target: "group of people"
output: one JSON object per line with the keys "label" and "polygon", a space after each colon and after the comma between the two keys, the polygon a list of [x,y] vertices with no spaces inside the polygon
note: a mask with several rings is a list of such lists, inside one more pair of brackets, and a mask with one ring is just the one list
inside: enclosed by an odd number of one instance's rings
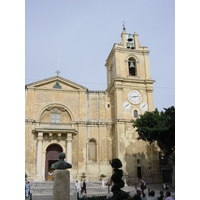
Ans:
{"label": "group of people", "polygon": [[[171,198],[171,193],[168,191],[167,190],[164,197],[164,192],[162,191],[160,191],[160,196],[157,198],[153,197],[155,196],[155,191],[151,190],[149,194],[149,197],[146,198],[146,200],[173,200],[172,196]],[[141,189],[137,188],[137,192],[135,196],[139,199],[141,200],[145,200],[144,199],[146,195],[144,192],[145,188],[146,190],[146,186],[147,186],[145,181],[141,179],[140,178],[140,183]],[[30,181],[27,180],[25,184],[25,196],[27,199],[30,194]],[[87,193],[86,190],[86,183],[84,179],[83,184],[83,186],[81,186],[81,195],[83,192]],[[78,185],[78,181],[76,181],[75,184],[75,193],[74,193],[77,197],[79,187]]]}
{"label": "group of people", "polygon": [[[155,191],[151,190],[148,197],[147,196],[146,200],[173,200],[172,196],[171,198],[171,193],[168,191],[167,190],[164,197],[164,192],[162,191],[160,191],[160,196],[158,198],[154,197],[155,195]],[[144,200],[145,196],[146,196],[144,192],[144,191],[146,188],[146,184],[144,180],[140,179],[140,182],[141,190],[139,189],[137,189],[137,194],[135,196],[139,198],[137,199]]]}
{"label": "group of people", "polygon": [[136,199],[140,200],[144,200],[144,198],[147,200],[173,200],[172,196],[171,198],[171,193],[168,191],[167,190],[165,195],[164,197],[164,192],[162,191],[160,191],[160,196],[158,198],[154,197],[155,195],[155,191],[152,190],[147,198],[143,197],[142,193],[141,195],[141,190],[139,189],[137,189],[137,194],[134,196],[138,197]]}
{"label": "group of people", "polygon": [[[81,186],[81,193],[82,195],[83,191],[86,193],[87,193],[86,190],[86,183],[84,179],[83,184],[83,186]],[[75,184],[75,193],[74,193],[77,197],[78,191],[78,181],[76,181]]]}
{"label": "group of people", "polygon": [[[153,190],[150,191],[149,196],[145,198],[146,194],[145,195],[144,191],[147,187],[147,185],[145,181],[141,179],[140,178],[140,183],[141,189],[137,188],[136,199],[141,200],[173,200],[172,196],[171,198],[171,193],[168,191],[165,192],[165,196],[164,197],[164,192],[162,191],[160,191],[160,196],[158,198],[154,197],[155,195],[155,191]],[[83,186],[81,186],[81,195],[83,192],[87,193],[86,190],[86,183],[84,179],[83,184]],[[75,184],[75,195],[79,194],[78,193],[78,181],[76,181]],[[110,181],[109,184],[110,185],[111,185]]]}

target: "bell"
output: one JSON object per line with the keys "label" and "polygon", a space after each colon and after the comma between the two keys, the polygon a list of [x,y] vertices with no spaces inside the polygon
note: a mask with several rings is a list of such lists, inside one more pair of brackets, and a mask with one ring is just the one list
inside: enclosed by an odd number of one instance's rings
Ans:
{"label": "bell", "polygon": [[135,68],[134,63],[133,61],[130,61],[130,65],[129,68]]}
{"label": "bell", "polygon": [[127,48],[130,48],[130,43],[127,42]]}
{"label": "bell", "polygon": [[135,48],[133,43],[130,44],[131,49],[134,49]]}
{"label": "bell", "polygon": [[130,34],[129,33],[127,41],[131,42],[132,41],[133,41],[132,35]]}

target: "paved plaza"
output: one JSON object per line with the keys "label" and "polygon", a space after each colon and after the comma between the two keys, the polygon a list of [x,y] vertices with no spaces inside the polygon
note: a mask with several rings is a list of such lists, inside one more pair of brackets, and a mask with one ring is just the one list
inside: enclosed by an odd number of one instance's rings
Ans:
{"label": "paved plaza", "polygon": [[[102,191],[101,186],[102,185],[95,184],[97,185],[93,184],[96,186],[94,187],[100,187],[99,190],[96,188],[88,187],[88,192],[87,194],[80,195],[81,198],[84,195],[89,196],[87,197],[96,196],[112,196],[112,192],[108,193],[108,187],[106,186]],[[163,184],[149,184],[148,183],[147,188],[145,191],[146,196],[148,196],[148,189],[156,191],[155,192],[155,196],[156,198],[160,196],[159,194],[160,190],[163,190],[162,185]],[[32,200],[53,200],[53,196],[52,194],[48,195],[40,194],[36,194],[32,196]],[[128,187],[124,187],[123,190],[130,193],[130,196],[133,196],[136,192],[135,187],[133,186],[126,186]],[[77,198],[77,196],[73,195],[74,190],[72,189],[74,188],[70,188],[70,200],[76,200]],[[172,196],[174,200],[175,200],[175,189],[174,189],[170,187],[171,196]],[[94,183],[91,183],[87,183],[87,185],[92,186],[90,185]],[[30,197],[24,199],[28,200],[30,199]]]}

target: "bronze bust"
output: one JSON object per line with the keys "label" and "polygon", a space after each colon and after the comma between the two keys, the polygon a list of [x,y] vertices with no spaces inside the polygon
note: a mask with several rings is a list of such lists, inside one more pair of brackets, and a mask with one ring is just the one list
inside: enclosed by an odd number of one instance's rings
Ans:
{"label": "bronze bust", "polygon": [[65,161],[64,160],[65,156],[66,157],[64,152],[61,152],[59,155],[59,161],[55,163],[54,162],[51,166],[51,169],[65,169],[72,168],[72,165],[69,163]]}

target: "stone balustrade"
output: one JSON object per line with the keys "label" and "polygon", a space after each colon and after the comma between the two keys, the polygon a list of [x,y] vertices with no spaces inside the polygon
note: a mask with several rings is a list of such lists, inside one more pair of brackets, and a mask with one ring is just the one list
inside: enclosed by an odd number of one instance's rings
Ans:
{"label": "stone balustrade", "polygon": [[42,122],[38,122],[40,123],[36,123],[35,128],[46,128],[61,129],[74,129],[74,126],[70,123],[54,123]]}

